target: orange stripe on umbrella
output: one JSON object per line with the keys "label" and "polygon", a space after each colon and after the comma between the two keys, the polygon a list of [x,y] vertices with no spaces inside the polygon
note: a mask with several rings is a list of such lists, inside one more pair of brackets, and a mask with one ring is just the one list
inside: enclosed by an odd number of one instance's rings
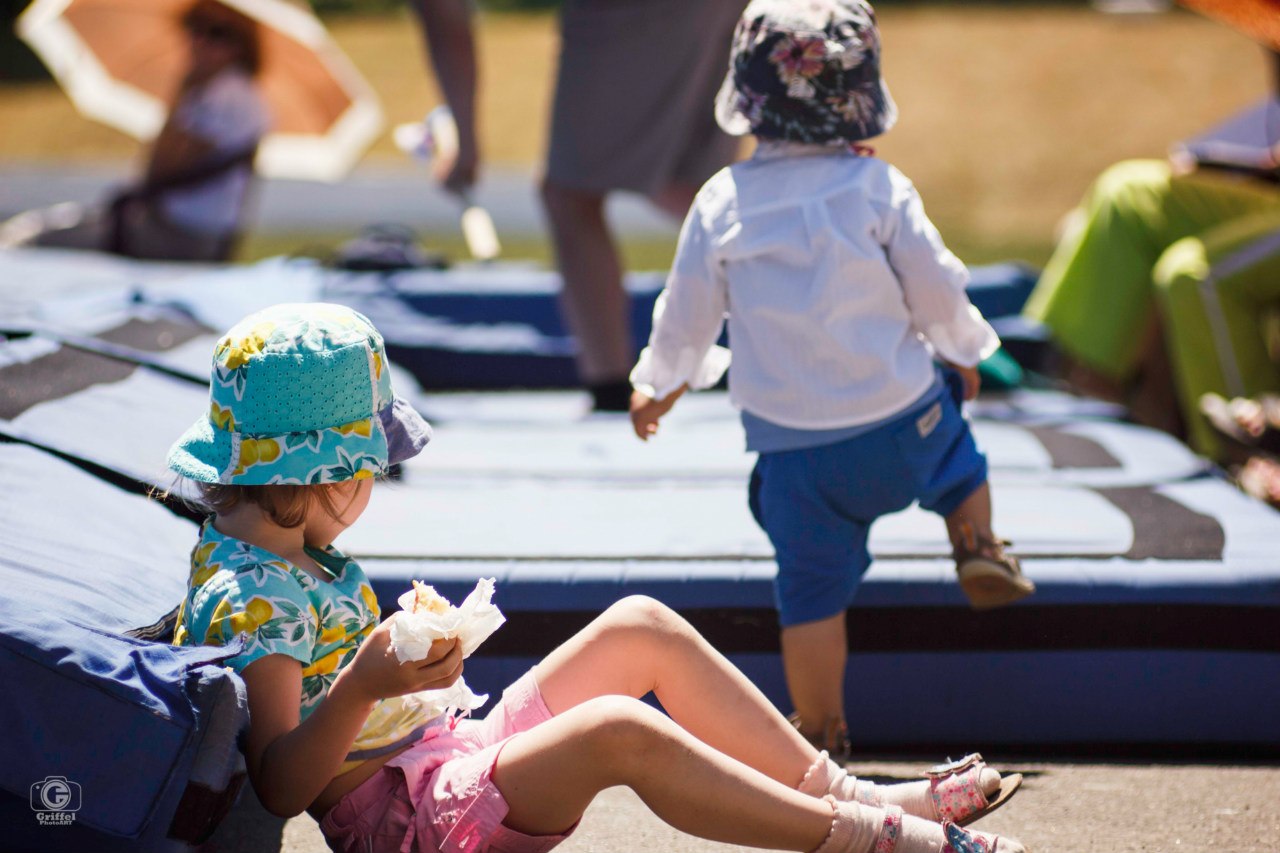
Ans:
{"label": "orange stripe on umbrella", "polygon": [[[158,134],[190,58],[182,22],[194,0],[37,0],[18,18],[17,31],[43,59],[78,109],[84,114],[146,142]],[[222,4],[256,23],[261,60],[257,83],[271,113],[273,127],[260,146],[255,167],[264,176],[334,181],[344,176],[383,129],[383,115],[376,96],[307,7],[285,0],[219,0]]]}
{"label": "orange stripe on umbrella", "polygon": [[1234,28],[1273,50],[1280,50],[1280,0],[1178,0],[1185,6]]}

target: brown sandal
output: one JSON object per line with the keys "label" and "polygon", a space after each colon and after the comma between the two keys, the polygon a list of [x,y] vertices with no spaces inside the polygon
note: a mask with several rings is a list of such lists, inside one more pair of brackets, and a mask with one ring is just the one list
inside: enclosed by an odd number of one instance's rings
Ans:
{"label": "brown sandal", "polygon": [[956,571],[961,588],[973,609],[984,610],[1007,605],[1034,593],[1036,588],[1033,582],[1024,576],[1018,560],[1004,551],[1007,541],[977,536],[971,524],[967,523],[961,525],[962,544],[955,549]]}

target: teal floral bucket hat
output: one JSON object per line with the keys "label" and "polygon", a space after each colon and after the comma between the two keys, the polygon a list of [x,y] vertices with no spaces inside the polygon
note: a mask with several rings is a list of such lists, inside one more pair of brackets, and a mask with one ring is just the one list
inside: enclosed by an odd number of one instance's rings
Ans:
{"label": "teal floral bucket hat", "polygon": [[244,485],[317,484],[383,476],[391,465],[415,456],[431,438],[430,424],[392,390],[383,339],[366,317],[344,306],[322,303],[278,305],[247,316],[226,333],[215,347],[211,372],[209,412],[194,423],[170,450],[168,466],[179,474],[200,482]]}
{"label": "teal floral bucket hat", "polygon": [[753,134],[761,138],[813,144],[856,143],[888,131],[896,121],[898,111],[880,74],[880,35],[872,7],[862,0],[753,0],[744,11],[734,33],[729,70],[716,101],[715,112],[718,124],[731,135]]}

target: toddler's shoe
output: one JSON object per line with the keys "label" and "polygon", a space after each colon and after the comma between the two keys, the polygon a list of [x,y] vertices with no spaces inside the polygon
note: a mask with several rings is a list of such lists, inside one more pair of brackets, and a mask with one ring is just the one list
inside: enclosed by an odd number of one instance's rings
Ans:
{"label": "toddler's shoe", "polygon": [[962,589],[974,610],[984,610],[1010,604],[1035,592],[1035,584],[1023,575],[1018,560],[1005,552],[1004,547],[1010,544],[1006,541],[977,537],[969,524],[962,529],[963,544],[955,549],[956,572]]}

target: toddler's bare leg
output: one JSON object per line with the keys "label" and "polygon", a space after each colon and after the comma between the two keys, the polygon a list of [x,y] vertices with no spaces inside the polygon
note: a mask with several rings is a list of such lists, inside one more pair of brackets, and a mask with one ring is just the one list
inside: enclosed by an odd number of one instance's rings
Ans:
{"label": "toddler's bare leg", "polygon": [[989,485],[984,482],[959,505],[945,520],[957,565],[957,573],[961,588],[975,610],[984,610],[1013,603],[1035,592],[1035,584],[1023,574],[1018,560],[1004,551],[1004,543],[995,536],[991,528],[991,501]]}
{"label": "toddler's bare leg", "polygon": [[760,690],[674,611],[650,598],[634,596],[617,603],[536,666],[535,677],[550,711],[559,715],[592,698],[612,694],[639,698],[652,691],[673,720],[702,742],[789,786],[797,786],[816,756],[816,752],[777,711]]}
{"label": "toddler's bare leg", "polygon": [[975,490],[949,515],[945,519],[948,534],[953,547],[959,550],[965,545],[965,524],[969,525],[973,535],[977,537],[978,541],[991,540],[995,538],[991,528],[992,518],[991,498],[989,484],[985,482]]}
{"label": "toddler's bare leg", "polygon": [[847,656],[847,639],[845,613],[841,612],[827,618],[785,627],[781,630],[781,649],[789,693],[804,734],[822,737],[827,720],[844,720],[843,688]]}
{"label": "toddler's bare leg", "polygon": [[833,819],[831,804],[801,793],[713,749],[649,706],[629,697],[605,696],[587,700],[511,740],[498,756],[493,779],[511,808],[503,822],[510,828],[530,834],[556,834],[575,824],[599,791],[621,784],[632,788],[658,817],[683,832],[727,843],[808,852],[820,846],[831,830]]}

